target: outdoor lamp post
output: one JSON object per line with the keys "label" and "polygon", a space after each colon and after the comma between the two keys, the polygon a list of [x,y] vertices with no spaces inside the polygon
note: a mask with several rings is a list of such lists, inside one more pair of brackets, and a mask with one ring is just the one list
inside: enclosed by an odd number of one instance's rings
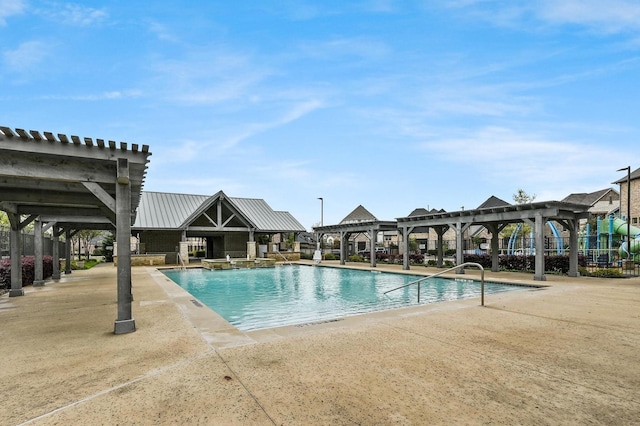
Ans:
{"label": "outdoor lamp post", "polygon": [[[322,228],[323,224],[323,197],[318,197],[319,201],[320,199],[321,213],[321,218],[320,225]],[[321,250],[321,236],[319,232],[317,238],[318,240],[317,245],[317,249],[320,250]]]}
{"label": "outdoor lamp post", "polygon": [[630,198],[631,194],[630,193],[630,171],[631,169],[629,165],[627,167],[616,170],[619,171],[627,171],[627,209],[626,213],[627,231],[627,259],[630,259],[631,256],[630,251],[631,250],[630,243],[630,223],[631,219],[630,214],[630,205],[631,207]]}

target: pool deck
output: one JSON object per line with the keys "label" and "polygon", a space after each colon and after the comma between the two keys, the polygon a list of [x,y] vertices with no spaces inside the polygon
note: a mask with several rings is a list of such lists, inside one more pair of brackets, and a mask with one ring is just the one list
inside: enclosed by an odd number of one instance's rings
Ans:
{"label": "pool deck", "polygon": [[[132,270],[136,332],[117,336],[112,333],[116,312],[116,269],[109,264],[73,274],[39,288],[25,287],[25,297],[0,296],[0,356],[4,361],[0,376],[0,424],[68,425],[75,424],[354,425],[494,424],[640,424],[640,279],[571,278],[548,275],[546,282],[534,282],[529,274],[487,273],[486,280],[541,284],[548,287],[486,296],[486,307],[479,306],[479,298],[350,317],[342,320],[244,333],[237,331],[153,268],[137,267]],[[434,273],[438,269],[415,267],[409,273]],[[398,266],[378,265],[377,270],[401,270]],[[466,277],[477,277],[479,272],[468,269]]]}

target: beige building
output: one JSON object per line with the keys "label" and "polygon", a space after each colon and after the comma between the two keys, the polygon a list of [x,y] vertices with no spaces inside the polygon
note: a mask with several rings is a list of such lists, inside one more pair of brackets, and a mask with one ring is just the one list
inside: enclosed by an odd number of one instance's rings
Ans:
{"label": "beige building", "polygon": [[628,199],[629,189],[627,183],[627,175],[612,183],[619,185],[620,201],[619,205],[620,213],[620,217],[631,217],[631,224],[637,226],[640,224],[640,169],[637,169],[630,173],[630,191],[631,195],[630,202],[630,214],[627,207],[629,198]]}

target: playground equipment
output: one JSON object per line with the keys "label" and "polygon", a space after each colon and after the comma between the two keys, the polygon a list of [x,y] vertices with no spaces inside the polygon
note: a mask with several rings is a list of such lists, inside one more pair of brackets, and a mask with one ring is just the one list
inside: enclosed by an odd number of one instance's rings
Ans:
{"label": "playground equipment", "polygon": [[[631,257],[636,261],[640,260],[640,228],[633,226],[627,227],[627,223],[624,219],[616,218],[612,215],[607,218],[597,218],[595,235],[591,235],[591,229],[588,223],[580,243],[581,248],[592,262],[597,262],[598,266],[603,267],[608,267],[616,263],[614,256],[616,248],[620,259],[619,260]],[[621,236],[627,236],[627,228],[631,233],[629,252],[627,252],[627,243],[622,241],[618,247]]]}
{"label": "playground equipment", "polygon": [[[558,255],[564,254],[564,248],[561,235],[556,226],[550,221],[546,222],[550,229],[556,241],[556,251]],[[509,241],[508,240],[507,254],[515,254],[516,252],[517,243],[518,235],[523,225],[522,223],[518,223],[511,235]],[[529,253],[534,255],[535,251],[533,233],[531,230],[531,234],[529,240],[530,242]]]}
{"label": "playground equipment", "polygon": [[[629,226],[629,230],[631,234],[629,238],[630,243],[627,249],[627,242],[622,243],[619,248],[619,255],[626,257],[630,255],[634,256],[640,253],[640,228],[633,226]],[[618,218],[614,218],[611,222],[611,232],[618,235],[627,236],[627,222]]]}

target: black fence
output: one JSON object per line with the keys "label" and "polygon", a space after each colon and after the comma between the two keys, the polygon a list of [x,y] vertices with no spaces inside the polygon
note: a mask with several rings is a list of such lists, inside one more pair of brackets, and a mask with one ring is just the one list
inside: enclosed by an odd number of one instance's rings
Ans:
{"label": "black fence", "polygon": [[[21,246],[21,252],[23,256],[31,256],[35,255],[35,238],[33,230],[24,230],[21,234],[20,242]],[[10,233],[10,229],[5,227],[0,227],[0,259],[6,258],[10,257],[11,244]],[[43,255],[53,255],[53,237],[45,233],[43,237]],[[65,249],[65,241],[59,241],[59,255],[64,257]]]}

